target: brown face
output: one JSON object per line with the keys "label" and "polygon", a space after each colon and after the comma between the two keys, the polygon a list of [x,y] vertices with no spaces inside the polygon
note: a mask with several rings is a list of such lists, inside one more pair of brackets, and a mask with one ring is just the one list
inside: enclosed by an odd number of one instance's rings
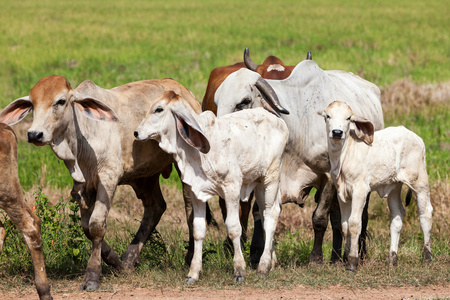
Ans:
{"label": "brown face", "polygon": [[66,118],[71,108],[69,101],[73,91],[67,79],[61,76],[53,75],[51,76],[42,78],[30,91],[30,98],[33,108],[33,122],[27,133],[28,142],[32,143],[39,146],[44,145],[51,142],[55,133],[64,129],[67,125]]}

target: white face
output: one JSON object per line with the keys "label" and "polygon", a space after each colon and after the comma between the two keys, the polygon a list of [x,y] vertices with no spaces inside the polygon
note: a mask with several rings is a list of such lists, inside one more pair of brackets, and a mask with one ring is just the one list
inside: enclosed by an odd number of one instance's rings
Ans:
{"label": "white face", "polygon": [[218,117],[237,111],[250,108],[262,107],[263,106],[261,102],[262,97],[260,92],[255,85],[260,76],[258,73],[245,69],[241,69],[227,76],[224,82],[220,85],[215,94],[215,102],[217,106],[217,115]]}
{"label": "white face", "polygon": [[352,117],[353,113],[350,107],[346,103],[336,101],[332,103],[324,110],[322,114],[325,118],[328,137],[332,143],[341,143],[345,140],[349,133],[351,127]]}
{"label": "white face", "polygon": [[148,139],[152,139],[161,142],[161,136],[167,133],[168,127],[167,122],[174,120],[167,117],[172,117],[168,103],[166,100],[163,99],[156,102],[151,106],[149,111],[146,116],[137,128],[134,134],[137,140],[144,141]]}

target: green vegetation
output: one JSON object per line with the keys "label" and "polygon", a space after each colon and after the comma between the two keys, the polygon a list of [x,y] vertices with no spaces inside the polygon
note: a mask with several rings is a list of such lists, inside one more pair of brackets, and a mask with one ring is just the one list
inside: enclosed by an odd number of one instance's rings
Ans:
{"label": "green vegetation", "polygon": [[[302,0],[245,2],[236,0],[218,1],[195,0],[187,1],[147,1],[103,0],[85,1],[26,0],[22,1],[0,1],[0,46],[0,109],[13,100],[26,95],[40,78],[53,74],[64,75],[74,87],[87,78],[106,88],[144,79],[171,77],[193,91],[201,102],[210,72],[213,68],[241,61],[244,48],[249,46],[254,62],[261,62],[269,55],[277,55],[288,65],[294,65],[305,58],[308,50],[312,51],[313,59],[324,69],[339,69],[353,72],[378,85],[385,91],[392,89],[405,96],[413,88],[393,84],[400,79],[406,79],[420,90],[425,83],[448,83],[450,79],[449,59],[450,55],[448,4],[444,1],[386,1],[346,1],[339,3],[330,0],[315,2]],[[385,266],[389,242],[387,202],[376,198],[371,200],[369,230],[372,236],[369,246],[369,259],[356,275],[348,276],[341,265],[310,268],[306,264],[313,242],[312,228],[291,227],[277,236],[278,267],[265,279],[250,270],[244,286],[275,288],[289,287],[295,285],[369,287],[408,285],[449,284],[450,231],[448,226],[450,145],[450,114],[448,93],[438,102],[433,94],[421,98],[418,92],[402,101],[386,92],[383,102],[386,126],[403,125],[421,135],[427,147],[428,169],[432,186],[432,202],[435,209],[432,242],[434,261],[425,273],[421,260],[422,240],[415,206],[408,208],[400,243],[399,268],[390,269]],[[160,234],[155,234],[144,248],[136,272],[129,277],[116,277],[114,271],[104,265],[104,282],[139,281],[139,286],[179,287],[187,272],[184,263],[186,231],[178,178],[173,171],[165,188],[173,190],[167,198],[168,205],[167,214],[180,223],[171,223],[163,220],[158,227]],[[35,195],[36,211],[43,221],[42,230],[47,269],[51,281],[70,278],[81,282],[90,252],[90,242],[86,240],[79,225],[76,205],[68,199],[50,199],[39,189]],[[19,140],[19,176],[24,189],[28,191],[39,186],[67,189],[72,181],[63,163],[59,161],[48,146],[38,147],[24,142],[29,123],[23,124],[28,118],[14,127]],[[203,287],[216,288],[232,287],[232,260],[221,246],[225,233],[221,222],[221,229],[209,228],[204,250],[204,268],[199,285]],[[32,274],[31,259],[18,233],[5,216],[0,214],[8,231],[3,253],[0,254],[0,290],[10,289],[11,276],[26,278]],[[134,214],[128,223],[109,218],[107,240],[119,254],[123,253],[139,225],[140,205],[131,193],[117,200],[112,210],[125,207]],[[331,248],[330,235],[324,247],[325,258],[329,258]],[[305,219],[310,219],[313,205],[311,199],[307,211]],[[248,243],[245,255],[248,260]]]}

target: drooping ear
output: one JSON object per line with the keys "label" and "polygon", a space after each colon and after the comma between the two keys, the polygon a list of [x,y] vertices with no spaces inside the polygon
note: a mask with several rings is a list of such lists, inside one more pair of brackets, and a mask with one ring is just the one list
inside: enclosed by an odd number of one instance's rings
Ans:
{"label": "drooping ear", "polygon": [[374,127],[372,123],[368,120],[364,118],[353,115],[352,114],[351,120],[355,125],[355,132],[358,138],[364,141],[368,145],[372,144],[374,136]]}
{"label": "drooping ear", "polygon": [[191,146],[203,153],[208,153],[210,149],[210,145],[208,140],[203,133],[199,125],[195,119],[187,109],[183,105],[179,105],[171,111],[176,119],[177,128],[178,132],[183,139]]}
{"label": "drooping ear", "polygon": [[101,101],[95,99],[89,96],[83,95],[76,92],[74,98],[73,102],[78,109],[86,116],[92,119],[97,120],[115,121],[119,121],[117,116],[115,112],[111,108]]}
{"label": "drooping ear", "polygon": [[320,117],[321,116],[325,118],[327,114],[326,113],[323,109],[322,111],[317,111],[317,113]]}
{"label": "drooping ear", "polygon": [[33,107],[32,103],[29,98],[29,95],[15,100],[8,105],[3,111],[0,116],[0,122],[9,125],[14,125],[20,121],[30,112]]}

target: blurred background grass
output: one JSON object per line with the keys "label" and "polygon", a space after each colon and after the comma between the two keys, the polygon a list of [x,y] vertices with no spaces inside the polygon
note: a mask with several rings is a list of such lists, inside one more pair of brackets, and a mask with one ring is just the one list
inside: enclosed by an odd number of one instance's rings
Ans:
{"label": "blurred background grass", "polygon": [[[74,87],[88,78],[106,89],[136,80],[171,77],[191,89],[200,102],[203,97],[209,75],[213,68],[241,61],[244,48],[249,46],[253,60],[260,63],[269,55],[277,55],[288,65],[294,65],[304,59],[307,51],[311,50],[315,61],[324,69],[342,69],[359,75],[383,88],[387,87],[398,79],[407,79],[418,84],[448,82],[450,77],[449,5],[444,1],[344,1],[338,3],[330,0],[317,2],[303,1],[208,1],[204,0],[182,1],[93,1],[58,1],[52,0],[26,1],[1,1],[2,16],[0,23],[0,109],[18,97],[28,95],[29,91],[40,78],[53,74],[66,76]],[[70,179],[63,165],[59,163],[48,147],[39,148],[20,142],[21,180],[26,189],[35,184],[36,177],[45,178],[45,184],[63,187]],[[387,125],[403,123],[411,118],[400,113],[385,120]],[[439,154],[439,159],[448,162],[449,132],[444,132],[447,156]],[[431,133],[425,132],[424,139],[435,134],[432,127]],[[18,133],[19,139],[25,140],[25,131]],[[47,174],[42,174],[42,163],[46,164]],[[448,122],[440,125],[448,128]],[[444,116],[442,122],[449,120]]]}

